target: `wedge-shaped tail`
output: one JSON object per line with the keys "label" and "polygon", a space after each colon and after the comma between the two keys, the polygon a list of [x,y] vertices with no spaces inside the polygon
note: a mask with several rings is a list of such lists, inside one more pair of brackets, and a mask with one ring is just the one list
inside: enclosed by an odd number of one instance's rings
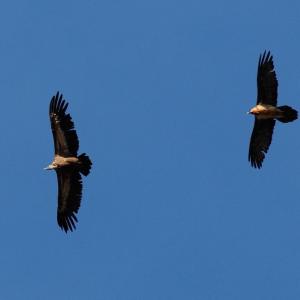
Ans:
{"label": "wedge-shaped tail", "polygon": [[285,123],[291,122],[297,119],[298,117],[298,112],[294,109],[289,106],[285,105],[286,106],[280,106],[277,108],[283,112],[283,117],[276,119],[279,121]]}
{"label": "wedge-shaped tail", "polygon": [[87,176],[90,172],[91,167],[92,163],[89,157],[84,153],[82,153],[78,158],[79,160],[82,164],[79,171],[81,171],[79,172],[85,176]]}

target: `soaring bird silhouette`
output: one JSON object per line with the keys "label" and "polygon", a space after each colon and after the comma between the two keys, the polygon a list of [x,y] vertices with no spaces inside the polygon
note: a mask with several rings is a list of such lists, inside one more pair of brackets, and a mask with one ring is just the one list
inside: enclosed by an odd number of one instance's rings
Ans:
{"label": "soaring bird silhouette", "polygon": [[74,124],[71,118],[70,114],[66,114],[68,103],[63,99],[63,95],[58,93],[54,96],[53,96],[50,103],[49,112],[50,119],[54,142],[55,154],[53,162],[45,169],[50,170],[55,170],[57,175],[58,187],[58,197],[57,220],[59,227],[66,232],[69,230],[72,231],[76,228],[76,222],[78,222],[76,215],[79,209],[82,195],[82,183],[81,174],[87,176],[90,171],[92,163],[89,157],[84,153],[78,156],[77,153],[79,146],[78,137],[74,128]]}
{"label": "soaring bird silhouette", "polygon": [[248,113],[253,114],[255,118],[254,126],[250,141],[248,159],[253,167],[261,169],[263,161],[271,143],[273,131],[276,121],[277,120],[283,123],[287,123],[296,120],[298,114],[296,110],[288,106],[277,106],[277,94],[278,84],[274,67],[272,55],[268,52],[265,51],[259,58],[257,76],[257,105],[251,109]]}

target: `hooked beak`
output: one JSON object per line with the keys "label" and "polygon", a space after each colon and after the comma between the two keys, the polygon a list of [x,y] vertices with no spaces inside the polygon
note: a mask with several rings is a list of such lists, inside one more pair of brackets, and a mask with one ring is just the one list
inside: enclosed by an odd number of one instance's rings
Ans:
{"label": "hooked beak", "polygon": [[49,166],[42,169],[46,170],[51,170],[53,169]]}

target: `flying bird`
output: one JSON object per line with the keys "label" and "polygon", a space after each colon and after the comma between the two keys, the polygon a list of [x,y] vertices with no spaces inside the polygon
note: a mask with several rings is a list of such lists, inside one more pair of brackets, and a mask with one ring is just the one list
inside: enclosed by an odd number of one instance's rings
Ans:
{"label": "flying bird", "polygon": [[297,111],[289,106],[286,105],[282,106],[277,106],[277,96],[278,82],[277,80],[273,62],[273,56],[268,52],[264,51],[263,55],[260,55],[258,64],[257,79],[257,105],[251,109],[248,113],[253,114],[255,117],[254,127],[252,133],[249,148],[248,160],[250,161],[252,167],[261,169],[263,161],[271,143],[274,127],[277,120],[283,123],[291,122],[297,119],[298,115]]}
{"label": "flying bird", "polygon": [[87,176],[90,171],[92,163],[89,157],[84,153],[78,156],[77,154],[79,146],[79,142],[77,134],[74,128],[74,124],[70,115],[65,113],[69,104],[63,99],[63,95],[58,93],[54,96],[53,96],[50,103],[49,112],[51,127],[53,135],[55,155],[53,161],[49,166],[44,169],[49,170],[55,170],[57,175],[58,189],[57,221],[60,228],[66,232],[76,230],[76,222],[78,222],[76,215],[79,209],[82,196],[82,181],[81,174]]}

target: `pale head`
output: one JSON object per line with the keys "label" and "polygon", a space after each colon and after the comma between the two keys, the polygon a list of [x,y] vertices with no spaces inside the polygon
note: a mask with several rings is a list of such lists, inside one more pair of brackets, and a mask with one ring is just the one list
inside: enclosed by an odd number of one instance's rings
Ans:
{"label": "pale head", "polygon": [[259,111],[257,107],[256,106],[252,108],[251,107],[250,111],[247,112],[247,114],[251,114],[255,115],[259,113]]}
{"label": "pale head", "polygon": [[55,163],[51,163],[50,165],[43,169],[46,170],[52,170],[57,168],[58,167]]}

